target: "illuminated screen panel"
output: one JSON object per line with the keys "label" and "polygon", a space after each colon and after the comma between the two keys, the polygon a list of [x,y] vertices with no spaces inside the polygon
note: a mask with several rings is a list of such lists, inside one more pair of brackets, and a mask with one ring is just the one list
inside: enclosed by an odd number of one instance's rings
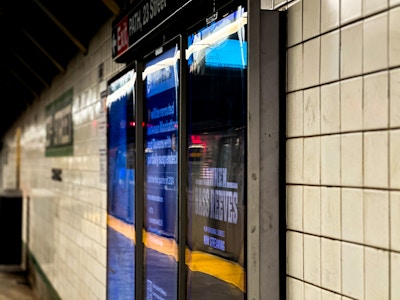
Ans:
{"label": "illuminated screen panel", "polygon": [[136,74],[132,69],[108,84],[107,109],[107,144],[108,186],[107,194],[108,198],[107,241],[107,299],[134,299],[135,291],[135,281],[134,277],[135,271],[135,236],[134,232],[135,198],[134,182],[135,178],[134,162],[135,142],[135,86]]}
{"label": "illuminated screen panel", "polygon": [[246,12],[240,6],[236,11],[188,36],[188,48],[185,55],[188,60],[189,75],[188,166],[188,200],[187,257],[186,261],[188,268],[187,286],[188,299],[245,299],[246,259],[245,235],[246,231],[246,131],[247,71]]}
{"label": "illuminated screen panel", "polygon": [[145,95],[145,109],[144,120],[146,124],[144,136],[145,146],[145,164],[144,168],[145,184],[144,227],[145,231],[144,238],[144,283],[145,299],[176,299],[177,293],[178,266],[177,262],[178,200],[178,150],[177,146],[178,126],[179,65],[179,47],[175,45],[146,63],[143,75]]}

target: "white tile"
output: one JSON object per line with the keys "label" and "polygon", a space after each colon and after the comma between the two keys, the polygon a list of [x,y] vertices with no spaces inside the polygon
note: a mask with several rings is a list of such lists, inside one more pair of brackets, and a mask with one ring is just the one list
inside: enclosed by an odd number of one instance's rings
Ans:
{"label": "white tile", "polygon": [[325,290],[321,290],[321,296],[322,298],[320,299],[327,300],[342,300],[342,297],[338,294]]}
{"label": "white tile", "polygon": [[340,135],[330,135],[321,137],[321,184],[326,185],[336,186],[340,185],[341,178],[340,177],[340,172],[341,160],[340,156],[341,152],[340,141]]}
{"label": "white tile", "polygon": [[338,27],[339,25],[339,10],[340,0],[321,0],[321,32],[323,33]]}
{"label": "white tile", "polygon": [[368,300],[385,299],[389,299],[389,252],[377,249],[366,247],[365,250],[365,299]]}
{"label": "white tile", "polygon": [[348,22],[356,20],[356,19],[361,18],[362,14],[362,0],[341,0],[341,24],[344,24]]}
{"label": "white tile", "polygon": [[303,187],[296,185],[288,185],[287,188],[287,228],[290,229],[301,231],[303,230]]}
{"label": "white tile", "polygon": [[302,1],[298,1],[298,2],[288,8],[287,13],[287,42],[289,47],[296,44],[301,42],[302,40],[302,20],[303,22],[302,15]]}
{"label": "white tile", "polygon": [[287,241],[286,239],[287,244],[286,248],[287,258],[287,274],[300,279],[303,279],[303,234],[295,232],[288,231],[286,235]]}
{"label": "white tile", "polygon": [[364,21],[363,36],[364,40],[363,45],[364,54],[363,61],[363,71],[364,73],[378,70],[382,69],[386,69],[388,66],[388,21],[388,17],[387,13],[383,13],[376,16],[368,18]]}
{"label": "white tile", "polygon": [[341,78],[353,76],[362,74],[363,53],[363,22],[357,22],[359,23],[352,24],[342,28],[341,31],[341,37],[340,68]]}
{"label": "white tile", "polygon": [[293,139],[288,139],[286,143],[286,179],[287,183],[303,183],[303,138],[295,138]]}
{"label": "white tile", "polygon": [[390,6],[394,6],[398,4],[400,4],[400,0],[390,0],[389,3],[390,1]]}
{"label": "white tile", "polygon": [[361,130],[363,126],[363,101],[362,97],[363,89],[363,81],[362,77],[358,77],[353,79],[347,80],[341,82],[341,97],[340,101],[341,115],[341,131],[348,131]]}
{"label": "white tile", "polygon": [[340,53],[339,44],[340,39],[339,34],[339,30],[323,35],[321,38],[321,61],[320,82],[324,83],[332,81],[339,79],[339,51]]}
{"label": "white tile", "polygon": [[341,227],[342,231],[342,239],[345,240],[362,244],[364,241],[364,224],[363,217],[364,213],[363,200],[363,193],[361,189],[355,189],[343,188],[341,198],[341,219],[342,223]]}
{"label": "white tile", "polygon": [[335,188],[321,187],[321,235],[324,236],[339,239],[341,238],[341,196],[339,188]]}
{"label": "white tile", "polygon": [[370,75],[364,77],[364,101],[363,105],[364,111],[363,115],[364,121],[363,125],[365,129],[370,129],[387,128],[389,120],[389,113],[388,84],[388,72],[384,71],[386,72],[381,72]]}
{"label": "white tile", "polygon": [[288,277],[286,278],[287,286],[287,300],[303,300],[304,298],[304,284],[303,282],[290,277]]}
{"label": "white tile", "polygon": [[320,133],[320,87],[312,88],[304,91],[303,109],[304,119],[303,123],[304,127],[304,136],[311,135],[315,135]]}
{"label": "white tile", "polygon": [[316,38],[311,40],[304,43],[304,48],[303,77],[303,85],[305,88],[317,85],[320,83],[320,38]]}
{"label": "white tile", "polygon": [[363,246],[347,243],[342,243],[342,293],[343,295],[358,299],[362,299],[364,295],[364,250]]}
{"label": "white tile", "polygon": [[286,114],[287,114],[286,118],[287,122],[287,137],[302,136],[303,134],[303,91],[297,91],[299,92],[289,93],[287,96]]}
{"label": "white tile", "polygon": [[379,131],[375,132],[368,132],[364,133],[364,187],[387,188],[388,186],[388,154],[389,150],[388,143],[388,131]]}
{"label": "white tile", "polygon": [[340,87],[339,83],[325,85],[321,87],[321,133],[338,133],[340,130]]}
{"label": "white tile", "polygon": [[288,49],[288,56],[287,61],[288,65],[287,70],[288,68],[287,84],[289,92],[302,88],[303,84],[303,45],[299,45]]}
{"label": "white tile", "polygon": [[400,65],[400,7],[399,7],[389,11],[389,67],[398,66]]}
{"label": "white tile", "polygon": [[304,235],[304,280],[313,284],[318,285],[321,283],[321,259],[320,242],[320,238],[318,237],[308,235]]}
{"label": "white tile", "polygon": [[399,127],[400,125],[400,68],[390,71],[390,127]]}
{"label": "white tile", "polygon": [[320,192],[320,188],[316,187],[304,186],[303,197],[303,206],[304,204],[303,213],[304,217],[303,224],[305,232],[319,235],[321,231],[321,207]]}
{"label": "white tile", "polygon": [[365,244],[378,247],[387,248],[389,247],[389,196],[387,191],[373,190],[364,190],[364,238]]}
{"label": "white tile", "polygon": [[388,1],[386,0],[363,0],[363,15],[366,16],[371,14],[376,13],[385,9],[388,7]]}
{"label": "white tile", "polygon": [[311,184],[320,184],[320,167],[321,163],[320,154],[320,137],[311,137],[304,139],[304,148],[303,171],[303,177],[304,183]]}
{"label": "white tile", "polygon": [[360,187],[363,185],[363,138],[362,133],[356,133],[352,134],[345,134],[341,135],[341,184],[345,186],[349,186]]}
{"label": "white tile", "polygon": [[400,134],[400,130],[394,130],[396,131],[391,131],[389,136],[390,138],[390,163],[389,161],[390,169],[390,188],[393,188],[400,189]]}
{"label": "white tile", "polygon": [[321,289],[315,286],[309,284],[305,284],[304,287],[304,299],[308,299],[317,300],[323,299],[321,297]]}
{"label": "white tile", "polygon": [[305,40],[313,37],[319,35],[320,31],[320,0],[303,0],[303,39]]}
{"label": "white tile", "polygon": [[390,267],[390,277],[391,281],[390,288],[390,299],[400,299],[400,254],[392,252],[391,254]]}
{"label": "white tile", "polygon": [[328,239],[321,238],[321,286],[330,290],[341,293],[341,242]]}
{"label": "white tile", "polygon": [[391,192],[390,195],[390,248],[397,251],[400,251],[400,192]]}

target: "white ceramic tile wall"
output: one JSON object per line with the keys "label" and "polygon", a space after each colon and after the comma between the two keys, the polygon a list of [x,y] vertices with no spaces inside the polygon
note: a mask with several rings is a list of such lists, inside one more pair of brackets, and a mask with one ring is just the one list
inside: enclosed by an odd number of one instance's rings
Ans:
{"label": "white ceramic tile wall", "polygon": [[321,235],[327,237],[338,239],[342,238],[341,237],[341,223],[340,216],[341,212],[340,189],[331,187],[322,187],[321,190]]}
{"label": "white ceramic tile wall", "polygon": [[286,201],[287,208],[287,227],[294,230],[299,231],[303,231],[303,187],[295,185],[287,185],[287,203]]}
{"label": "white ceramic tile wall", "polygon": [[336,31],[326,34],[321,37],[321,52],[320,75],[320,80],[321,84],[338,80],[339,78],[339,45],[340,39],[339,35],[340,31],[336,29]]}
{"label": "white ceramic tile wall", "polygon": [[[304,280],[315,285],[321,285],[321,238],[310,235],[304,235]],[[305,298],[308,299],[308,297]]]}
{"label": "white ceramic tile wall", "polygon": [[388,131],[374,131],[364,133],[364,186],[368,187],[383,188],[388,188],[388,149],[389,151],[388,142]]}
{"label": "white ceramic tile wall", "polygon": [[[38,100],[22,118],[21,155],[21,184],[25,195],[30,197],[30,216],[29,247],[48,278],[62,299],[106,299],[106,184],[100,181],[99,147],[100,143],[97,122],[100,116],[100,84],[97,78],[99,64],[104,62],[105,70],[104,77],[105,81],[123,68],[123,65],[116,65],[111,58],[110,34],[111,20],[102,27],[89,46],[89,51],[87,55],[78,54],[70,63],[65,74],[57,76],[49,89],[45,90]],[[74,156],[54,158],[45,157],[44,149],[45,133],[45,106],[73,87]],[[61,168],[63,179],[60,183],[51,180],[51,168]],[[10,146],[14,145],[14,133],[10,132],[6,140]],[[14,179],[13,170],[11,170],[3,175]],[[12,156],[16,151],[9,147]]]}
{"label": "white ceramic tile wall", "polygon": [[[304,90],[303,99],[303,125],[304,135],[315,135],[320,133],[320,88],[319,87],[315,88]],[[290,120],[287,121],[290,122]]]}
{"label": "white ceramic tile wall", "polygon": [[400,64],[400,7],[399,7],[390,11],[389,16],[389,66],[399,66]]}
{"label": "white ceramic tile wall", "polygon": [[363,92],[364,96],[363,109],[364,113],[363,117],[364,123],[364,129],[372,129],[387,128],[389,119],[388,100],[388,72],[385,71],[368,75],[364,77],[364,88]]}
{"label": "white ceramic tile wall", "polygon": [[339,26],[340,0],[321,0],[321,32],[323,33],[338,27]]}
{"label": "white ceramic tile wall", "polygon": [[363,21],[363,66],[363,72],[365,73],[388,68],[388,13],[380,13],[382,14],[368,18]]}
{"label": "white ceramic tile wall", "polygon": [[292,91],[297,90],[302,88],[303,82],[303,45],[298,45],[300,46],[289,48],[287,56],[287,74],[288,72],[287,81],[287,87],[288,91]]}
{"label": "white ceramic tile wall", "polygon": [[336,186],[340,185],[341,160],[340,155],[340,135],[321,136],[321,184],[331,186]]}
{"label": "white ceramic tile wall", "polygon": [[286,286],[287,288],[287,299],[290,300],[303,300],[304,298],[304,282],[290,277],[287,280]]}
{"label": "white ceramic tile wall", "polygon": [[359,245],[343,242],[341,243],[342,251],[341,255],[342,271],[342,294],[346,296],[352,297],[358,299],[363,299],[364,293],[364,247]]}
{"label": "white ceramic tile wall", "polygon": [[[287,144],[298,144],[287,149],[287,170],[299,170],[286,175],[288,180],[296,173],[296,182],[287,180],[287,232],[294,232],[298,241],[303,234],[303,255],[304,281],[299,277],[290,280],[288,299],[297,299],[293,293],[298,292],[298,299],[398,299],[400,295],[400,157],[400,0],[301,0],[287,2],[288,18],[288,53],[299,51],[289,64],[302,69],[302,74],[287,74],[288,82],[296,83],[295,93],[287,93]],[[287,257],[293,257],[298,248],[287,246]],[[303,61],[295,62],[298,57],[303,57]],[[302,35],[299,25],[302,21]]]}
{"label": "white ceramic tile wall", "polygon": [[287,131],[286,135],[291,137],[298,136],[303,136],[303,91],[298,91],[300,92],[295,92],[288,94],[287,99],[286,119],[291,121],[287,123],[286,129]]}
{"label": "white ceramic tile wall", "polygon": [[390,195],[390,230],[391,228],[390,234],[391,232],[390,241],[390,248],[399,252],[400,252],[400,192],[391,192]]}
{"label": "white ceramic tile wall", "polygon": [[341,291],[341,245],[339,241],[331,240],[332,239],[321,238],[321,286],[332,291],[339,292]]}
{"label": "white ceramic tile wall", "polygon": [[353,24],[348,25],[341,28],[341,32],[340,65],[340,72],[341,78],[343,78],[362,74],[363,50],[363,29],[362,22],[358,22]]}
{"label": "white ceramic tile wall", "polygon": [[[400,262],[400,173],[399,169],[400,89],[400,0],[277,0],[270,3],[288,11],[286,180],[287,184],[287,299],[389,299],[400,298],[399,276]],[[111,57],[111,20],[99,32],[93,40],[86,56],[79,54],[71,61],[66,73],[57,77],[50,88],[44,91],[39,99],[19,121],[22,125],[22,164],[21,181],[25,194],[30,196],[30,247],[44,271],[63,299],[105,299],[106,249],[106,185],[100,181],[98,147],[98,128],[93,125],[100,112],[99,99],[100,85],[97,81],[97,67],[104,62],[105,81],[124,67],[114,63]],[[66,158],[44,158],[45,121],[44,108],[70,87],[74,87],[74,156]],[[15,128],[9,132],[5,142],[9,150],[8,163],[3,169],[3,185],[15,186]],[[63,168],[63,182],[57,182],[50,180],[50,170],[55,167]]]}
{"label": "white ceramic tile wall", "polygon": [[303,235],[299,233],[293,232],[288,232],[286,237],[287,241],[287,248],[296,248],[298,251],[293,251],[288,253],[287,262],[287,274],[291,275],[291,276],[299,279],[303,279]]}
{"label": "white ceramic tile wall", "polygon": [[314,37],[320,34],[320,0],[304,0],[303,3],[303,39],[306,40],[310,38]]}
{"label": "white ceramic tile wall", "polygon": [[304,56],[303,67],[303,83],[304,87],[309,87],[314,86],[319,84],[320,80],[320,38],[318,37],[304,43],[304,47],[303,52],[304,50],[303,58]]}
{"label": "white ceramic tile wall", "polygon": [[376,249],[368,247],[365,247],[365,299],[389,299],[389,252],[380,249]]}
{"label": "white ceramic tile wall", "polygon": [[340,100],[341,118],[341,131],[361,131],[363,124],[363,101],[362,97],[363,93],[363,81],[362,77],[357,77],[355,78],[341,81],[340,85],[341,96]]}
{"label": "white ceramic tile wall", "polygon": [[346,186],[361,187],[363,184],[363,137],[361,133],[351,133],[349,134],[342,134],[341,137],[341,185]]}
{"label": "white ceramic tile wall", "polygon": [[322,295],[321,290],[316,287],[316,286],[308,284],[305,284],[304,289],[304,299],[309,299],[318,300],[322,299]]}
{"label": "white ceramic tile wall", "polygon": [[336,133],[340,132],[340,84],[338,83],[331,84],[325,85],[321,87],[321,134],[328,133]]}
{"label": "white ceramic tile wall", "polygon": [[390,284],[391,288],[390,291],[390,295],[391,299],[400,299],[400,285],[398,284],[400,281],[400,254],[398,253],[391,253],[390,262],[392,267],[391,268],[390,277],[391,279]]}
{"label": "white ceramic tile wall", "polygon": [[362,0],[341,0],[341,24],[344,24],[348,22],[353,21],[361,17],[362,13]]}
{"label": "white ceramic tile wall", "polygon": [[396,69],[395,69],[390,72],[390,90],[389,94],[390,100],[390,114],[389,112],[390,118],[390,127],[400,127],[400,68]]}
{"label": "white ceramic tile wall", "polygon": [[347,188],[343,188],[341,195],[341,229],[342,239],[344,240],[361,244],[364,242],[364,208],[363,193],[361,189]]}

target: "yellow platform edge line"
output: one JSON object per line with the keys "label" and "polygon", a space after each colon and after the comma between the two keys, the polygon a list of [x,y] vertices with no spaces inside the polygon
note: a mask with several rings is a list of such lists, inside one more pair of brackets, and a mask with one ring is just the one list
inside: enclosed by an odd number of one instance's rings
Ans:
{"label": "yellow platform edge line", "polygon": [[236,263],[211,254],[200,251],[192,251],[186,247],[186,264],[191,271],[195,271],[207,274],[215,277],[232,284],[238,288],[243,292],[247,291],[245,283],[246,273],[244,268],[240,265]]}
{"label": "yellow platform edge line", "polygon": [[134,225],[127,223],[112,216],[108,214],[107,217],[107,225],[114,230],[131,240],[136,244],[136,233]]}
{"label": "yellow platform edge line", "polygon": [[[191,271],[204,273],[215,277],[228,283],[232,284],[244,292],[246,291],[245,281],[246,275],[245,269],[238,264],[224,259],[220,257],[200,251],[192,251],[188,248],[186,248],[186,264]],[[143,240],[145,246],[158,252],[172,257],[178,262],[178,246],[175,240],[170,238],[161,237],[153,233],[150,233],[143,230]],[[108,214],[107,219],[107,224],[109,227],[130,239],[136,244],[136,232],[134,226],[116,218]]]}

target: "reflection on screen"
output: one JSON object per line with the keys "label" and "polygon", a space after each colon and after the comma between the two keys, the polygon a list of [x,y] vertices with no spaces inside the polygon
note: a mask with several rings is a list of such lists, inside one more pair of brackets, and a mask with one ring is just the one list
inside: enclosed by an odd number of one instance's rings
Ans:
{"label": "reflection on screen", "polygon": [[177,223],[178,193],[177,189],[178,179],[178,151],[177,147],[178,127],[178,108],[179,72],[178,66],[179,52],[178,47],[175,46],[148,62],[142,75],[144,80],[145,88],[145,114],[144,118],[146,125],[144,137],[145,143],[145,216],[144,221],[145,233],[144,237],[145,251],[144,263],[145,273],[145,289],[146,299],[176,299],[177,293]]}
{"label": "reflection on screen", "polygon": [[188,48],[186,52],[189,71],[189,89],[188,184],[188,226],[187,247],[189,255],[187,259],[188,273],[188,299],[245,299],[245,227],[246,209],[245,166],[247,70],[246,13],[240,6],[237,11],[214,23],[188,36]]}
{"label": "reflection on screen", "polygon": [[134,129],[135,123],[134,114],[135,110],[134,89],[136,75],[133,70],[128,72],[109,84],[107,101],[108,131],[107,157],[108,171],[108,188],[107,192],[108,200],[107,243],[108,248],[107,257],[107,299],[134,299],[134,273],[135,267],[134,263],[135,257],[134,238],[134,169],[135,133]]}

